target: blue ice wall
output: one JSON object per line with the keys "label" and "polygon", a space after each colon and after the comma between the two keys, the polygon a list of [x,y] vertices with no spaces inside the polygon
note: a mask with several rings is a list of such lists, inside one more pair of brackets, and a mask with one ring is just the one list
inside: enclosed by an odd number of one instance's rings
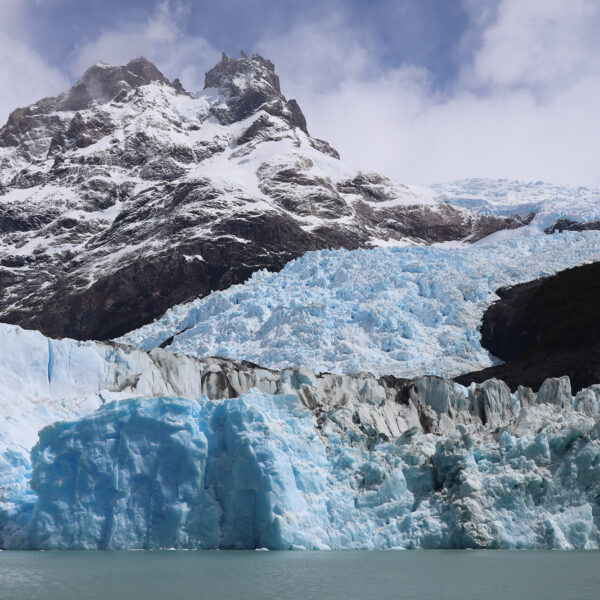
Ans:
{"label": "blue ice wall", "polygon": [[320,504],[327,486],[327,456],[316,432],[312,414],[300,407],[296,396],[271,397],[253,393],[227,402],[199,402],[173,398],[120,401],[99,409],[94,415],[71,423],[59,423],[44,429],[32,454],[33,467],[32,486],[39,498],[32,518],[31,546],[43,548],[252,548],[259,547],[280,548],[325,546],[315,529],[324,530],[328,516]]}
{"label": "blue ice wall", "polygon": [[[32,453],[32,491],[26,492],[26,464],[23,479],[15,488],[14,509],[0,524],[4,547],[53,548],[258,548],[284,549],[367,548],[597,548],[600,537],[600,421],[579,417],[568,407],[564,418],[540,422],[541,427],[529,430],[522,419],[511,435],[506,428],[474,432],[462,425],[450,436],[436,436],[411,428],[394,441],[385,441],[344,426],[343,405],[319,418],[301,405],[296,395],[268,395],[251,392],[232,400],[137,399],[108,403],[91,416],[46,427]],[[527,414],[553,415],[552,408],[542,406]]]}

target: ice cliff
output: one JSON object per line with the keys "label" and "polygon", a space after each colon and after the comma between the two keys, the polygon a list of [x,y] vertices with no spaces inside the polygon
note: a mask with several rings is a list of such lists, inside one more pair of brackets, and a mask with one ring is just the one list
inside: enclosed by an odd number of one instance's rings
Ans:
{"label": "ice cliff", "polygon": [[[390,441],[335,422],[345,420],[344,409],[335,408],[319,423],[316,413],[305,408],[295,395],[272,396],[253,391],[233,400],[193,401],[174,398],[117,401],[76,422],[55,424],[41,431],[39,444],[34,448],[32,486],[39,497],[34,509],[29,544],[41,548],[250,548],[292,549],[430,547],[487,547],[596,548],[599,540],[598,497],[600,490],[600,429],[597,422],[573,411],[564,417],[551,405],[538,404],[522,409],[522,418],[514,418],[510,395],[496,382],[491,382],[457,411],[471,425],[458,424],[453,433],[438,437],[415,425]],[[502,426],[482,427],[471,408],[481,402],[483,413]]]}
{"label": "ice cliff", "polygon": [[[150,353],[114,344],[48,340],[39,334],[2,325],[1,364],[3,427],[0,454],[0,548],[348,548],[485,547],[596,548],[600,540],[600,388],[593,386],[572,397],[568,378],[548,380],[537,393],[521,387],[515,395],[501,382],[493,380],[466,388],[437,377],[422,377],[411,381],[360,373],[352,375],[316,374],[302,366],[279,372],[222,359],[200,360],[157,350]],[[12,385],[10,377],[29,371],[29,386]]]}

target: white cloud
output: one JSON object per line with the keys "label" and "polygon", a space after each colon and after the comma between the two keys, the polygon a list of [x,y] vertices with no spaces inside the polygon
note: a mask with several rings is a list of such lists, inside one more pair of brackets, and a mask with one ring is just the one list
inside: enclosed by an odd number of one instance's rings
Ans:
{"label": "white cloud", "polygon": [[327,91],[346,81],[364,78],[374,66],[374,51],[364,41],[360,44],[358,32],[349,29],[340,18],[331,17],[320,23],[305,23],[294,28],[283,36],[266,36],[258,43],[258,52],[274,61],[277,68],[284,76],[281,83],[284,90],[289,90],[288,95],[300,92],[304,89]]}
{"label": "white cloud", "polygon": [[578,183],[600,183],[597,155],[597,140],[600,129],[600,81],[592,78],[584,80],[553,98],[551,102],[540,104],[534,95],[526,91],[511,92],[482,97],[466,91],[448,99],[438,100],[401,72],[395,75],[368,82],[354,81],[343,84],[339,90],[322,95],[314,94],[300,99],[312,133],[329,140],[346,159],[360,167],[381,171],[406,182],[425,183],[472,176],[503,177]]}
{"label": "white cloud", "polygon": [[218,61],[220,54],[212,45],[203,38],[186,34],[181,26],[181,20],[185,18],[185,10],[184,5],[162,2],[145,23],[125,23],[116,29],[102,33],[99,37],[76,49],[71,67],[72,75],[77,78],[90,66],[100,61],[112,64],[124,64],[133,58],[143,56],[155,63],[160,70],[171,80],[178,76],[186,88],[195,91],[204,87],[204,73]]}
{"label": "white cloud", "polygon": [[600,24],[600,4],[595,0],[503,0],[499,5],[496,22],[483,33],[483,44],[475,59],[471,73],[475,83],[509,87],[523,87],[540,91],[550,91],[560,86],[564,87],[573,83],[583,76],[598,72],[600,64],[600,37],[598,31]]}
{"label": "white cloud", "polygon": [[307,45],[295,43],[291,51],[288,41],[306,39],[305,25],[299,31],[264,43],[281,74],[284,91],[291,89],[306,114],[310,132],[329,141],[342,153],[342,157],[363,168],[378,170],[404,181],[423,183],[473,176],[504,177],[600,185],[600,170],[597,166],[597,139],[600,128],[600,38],[594,34],[600,24],[596,0],[501,0],[495,12],[489,3],[484,6],[469,0],[465,5],[473,11],[473,29],[465,34],[480,41],[470,62],[464,64],[456,89],[443,96],[433,90],[425,72],[409,67],[383,72],[370,53],[343,30],[322,30],[323,36],[312,31]]}
{"label": "white cloud", "polygon": [[2,16],[0,23],[0,77],[1,86],[0,101],[0,126],[5,122],[8,116],[15,108],[28,105],[44,97],[57,94],[67,86],[67,79],[59,70],[46,62],[43,58],[24,42],[19,40],[20,29],[19,24],[20,14],[18,4],[4,0],[0,0],[0,9]]}

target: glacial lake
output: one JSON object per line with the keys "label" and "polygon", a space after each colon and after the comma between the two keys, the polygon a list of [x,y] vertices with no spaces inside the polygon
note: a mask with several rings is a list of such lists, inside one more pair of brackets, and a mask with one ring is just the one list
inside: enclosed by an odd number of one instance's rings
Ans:
{"label": "glacial lake", "polygon": [[202,599],[219,600],[284,600],[291,599],[338,600],[507,600],[563,599],[596,600],[600,597],[600,552],[516,551],[441,551],[380,551],[304,552],[149,551],[127,552],[0,552],[0,599],[5,600],[155,600]]}

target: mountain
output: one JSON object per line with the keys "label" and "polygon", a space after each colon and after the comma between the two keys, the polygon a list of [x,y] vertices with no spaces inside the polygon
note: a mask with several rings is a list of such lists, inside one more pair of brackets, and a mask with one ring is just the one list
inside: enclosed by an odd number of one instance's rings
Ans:
{"label": "mountain", "polygon": [[[13,112],[0,135],[0,549],[235,548],[239,549],[464,548],[598,548],[600,543],[600,373],[597,368],[600,190],[547,184],[473,179],[419,189],[345,165],[330,144],[311,136],[298,102],[284,98],[272,62],[244,54],[235,60],[226,56],[206,74],[205,90],[192,94],[141,57],[124,66],[94,65],[69,91]],[[66,334],[76,338],[120,336],[110,342],[52,338]]]}
{"label": "mountain", "polygon": [[327,248],[355,248],[402,242],[475,241],[498,229],[522,227],[532,216],[490,215],[436,200],[432,191],[405,186],[373,173],[363,173],[343,163],[328,143],[310,136],[299,104],[284,97],[272,63],[259,56],[226,57],[206,74],[204,91],[195,95],[185,91],[179,81],[170,82],[152,63],[140,57],[123,66],[93,65],[69,91],[14,111],[0,131],[0,320],[37,329],[49,335],[102,339],[118,336],[156,318],[171,306],[245,280],[258,269],[277,270],[306,251]]}

